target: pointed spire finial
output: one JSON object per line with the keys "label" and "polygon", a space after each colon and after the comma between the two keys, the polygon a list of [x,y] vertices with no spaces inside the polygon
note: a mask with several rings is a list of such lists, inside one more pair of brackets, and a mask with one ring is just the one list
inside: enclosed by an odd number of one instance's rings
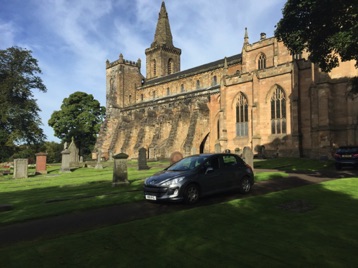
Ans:
{"label": "pointed spire finial", "polygon": [[166,10],[165,2],[163,1],[162,0],[161,8],[159,14],[158,21],[154,38],[154,41],[152,45],[164,45],[164,44],[171,47],[173,44],[172,36],[170,27],[168,14]]}
{"label": "pointed spire finial", "polygon": [[244,39],[244,43],[246,44],[250,43],[248,41],[249,39],[248,34],[247,27],[245,27],[245,34]]}

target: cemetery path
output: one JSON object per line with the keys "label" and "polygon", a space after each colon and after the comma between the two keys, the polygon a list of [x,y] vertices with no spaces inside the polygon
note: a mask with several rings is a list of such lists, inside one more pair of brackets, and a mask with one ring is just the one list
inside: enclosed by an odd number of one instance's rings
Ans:
{"label": "cemetery path", "polygon": [[[182,204],[162,203],[152,203],[144,201],[118,205],[51,217],[2,226],[0,226],[0,247],[5,247],[23,241],[30,241],[55,238],[64,235],[71,234],[136,220],[181,210],[193,208]],[[240,198],[245,198],[251,196],[260,195],[306,185],[319,183],[324,181],[349,177],[354,177],[358,176],[358,170],[349,170],[335,171],[331,170],[324,173],[319,172],[293,173],[289,173],[290,179],[285,178],[259,182],[255,184],[251,193],[247,195],[242,195],[235,193],[230,193],[204,198],[194,207],[205,206],[218,203]],[[276,171],[274,170],[264,170],[256,169],[255,172],[268,171]]]}

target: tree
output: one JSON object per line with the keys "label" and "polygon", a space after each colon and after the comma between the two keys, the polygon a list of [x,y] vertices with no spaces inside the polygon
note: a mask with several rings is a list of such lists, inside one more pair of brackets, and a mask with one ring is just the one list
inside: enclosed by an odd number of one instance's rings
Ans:
{"label": "tree", "polygon": [[33,95],[32,90],[37,89],[46,93],[46,88],[38,74],[42,73],[38,65],[37,60],[32,57],[31,51],[17,47],[12,47],[5,50],[0,50],[0,145],[1,149],[0,160],[4,161],[13,154],[15,145],[22,144],[37,144],[42,143],[45,138],[43,131],[40,127],[42,123],[38,113],[40,110]]}
{"label": "tree", "polygon": [[62,155],[61,154],[61,153],[63,149],[63,145],[55,142],[45,142],[44,145],[43,151],[47,153],[47,163],[57,163],[61,162]]}
{"label": "tree", "polygon": [[[356,0],[339,0],[335,1],[321,0],[288,0],[283,9],[283,17],[278,23],[275,31],[275,35],[280,41],[281,39],[293,54],[300,54],[305,48],[310,53],[309,58],[312,62],[317,63],[323,71],[328,72],[339,65],[339,56],[342,61],[356,60],[355,66],[358,68],[358,6]],[[353,94],[358,92],[358,85],[357,78],[351,80]]]}
{"label": "tree", "polygon": [[90,153],[95,145],[96,139],[96,134],[98,133],[105,114],[105,107],[101,106],[99,102],[94,99],[93,95],[82,92],[76,92],[63,100],[63,104],[61,106],[61,110],[54,112],[48,122],[48,123],[54,130],[56,136],[64,142],[69,142],[73,137],[82,156]]}

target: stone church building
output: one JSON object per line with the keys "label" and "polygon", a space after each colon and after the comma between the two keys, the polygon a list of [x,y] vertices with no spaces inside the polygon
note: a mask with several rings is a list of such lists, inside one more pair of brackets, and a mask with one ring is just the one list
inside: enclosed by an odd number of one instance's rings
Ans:
{"label": "stone church building", "polygon": [[243,38],[242,50],[238,54],[186,70],[181,71],[181,49],[174,46],[167,11],[163,0],[160,10],[153,42],[145,51],[146,59],[146,75],[141,74],[141,61],[126,60],[122,54],[114,62],[106,61],[106,116],[97,139],[95,151],[101,151],[103,157],[108,158],[121,152],[128,154],[130,158],[138,158],[138,150],[143,147],[147,149],[149,159],[167,158],[175,151],[181,152],[184,156],[197,153],[230,151],[240,153],[244,147],[249,147],[257,154],[264,154],[268,157],[281,156],[318,158],[328,157],[336,146],[358,144],[358,100],[347,97],[349,89],[349,78],[358,75],[353,62],[345,62],[329,73],[324,73],[314,64],[307,60],[307,54],[291,55],[283,43],[262,33],[256,42],[250,44],[247,29]]}

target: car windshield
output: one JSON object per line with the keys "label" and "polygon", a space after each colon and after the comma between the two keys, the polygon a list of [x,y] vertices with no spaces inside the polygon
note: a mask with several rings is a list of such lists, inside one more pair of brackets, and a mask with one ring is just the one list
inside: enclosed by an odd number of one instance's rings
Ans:
{"label": "car windshield", "polygon": [[206,160],[208,156],[196,155],[197,156],[193,156],[181,159],[181,160],[175,163],[166,170],[173,171],[177,171],[192,170],[199,166],[201,164]]}

